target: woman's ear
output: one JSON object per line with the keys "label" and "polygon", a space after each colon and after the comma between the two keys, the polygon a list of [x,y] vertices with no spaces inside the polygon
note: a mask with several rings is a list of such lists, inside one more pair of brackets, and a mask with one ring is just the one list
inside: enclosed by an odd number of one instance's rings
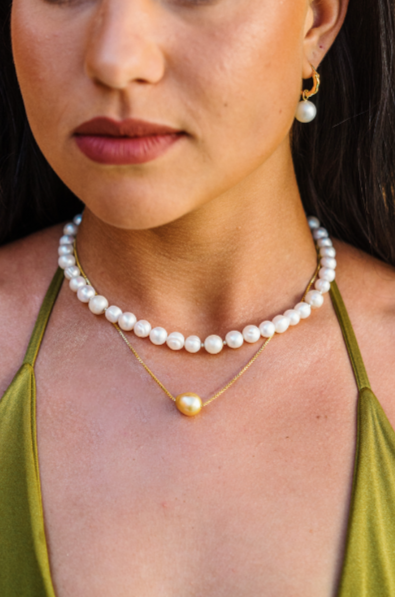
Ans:
{"label": "woman's ear", "polygon": [[312,76],[311,63],[317,68],[335,40],[344,22],[348,7],[349,0],[311,0],[306,19],[304,46],[303,78],[309,78]]}

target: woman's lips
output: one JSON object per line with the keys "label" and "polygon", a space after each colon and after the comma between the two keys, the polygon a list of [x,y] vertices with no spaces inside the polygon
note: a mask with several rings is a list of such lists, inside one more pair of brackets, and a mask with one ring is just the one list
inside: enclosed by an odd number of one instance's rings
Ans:
{"label": "woman's lips", "polygon": [[95,135],[80,135],[76,136],[76,142],[78,147],[87,157],[96,162],[109,165],[120,165],[143,164],[151,161],[157,158],[161,155],[180,138],[180,134],[164,134],[130,138],[128,137],[115,137]]}
{"label": "woman's lips", "polygon": [[75,139],[78,147],[87,157],[96,162],[109,165],[120,165],[143,164],[155,159],[164,153],[171,146],[182,137],[184,133],[167,126],[131,119],[117,121],[104,117],[98,117],[82,124],[74,132]]}

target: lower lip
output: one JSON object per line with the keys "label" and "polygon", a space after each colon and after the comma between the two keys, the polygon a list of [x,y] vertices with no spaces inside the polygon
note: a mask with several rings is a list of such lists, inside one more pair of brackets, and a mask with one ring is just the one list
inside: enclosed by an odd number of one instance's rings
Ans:
{"label": "lower lip", "polygon": [[116,137],[89,135],[76,135],[75,139],[78,147],[88,158],[100,164],[113,165],[122,165],[143,164],[154,160],[162,155],[184,135],[175,133],[174,134],[156,135],[141,137]]}

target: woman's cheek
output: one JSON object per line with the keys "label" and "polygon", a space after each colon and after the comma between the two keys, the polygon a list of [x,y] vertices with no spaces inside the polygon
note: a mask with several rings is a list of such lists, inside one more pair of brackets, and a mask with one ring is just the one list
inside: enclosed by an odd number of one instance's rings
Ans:
{"label": "woman's cheek", "polygon": [[54,128],[61,126],[63,116],[79,78],[75,66],[81,41],[77,27],[73,34],[66,20],[55,19],[48,15],[48,10],[36,8],[37,0],[14,0],[11,23],[12,46],[17,75],[31,129],[40,146],[48,138],[54,138]]}
{"label": "woman's cheek", "polygon": [[214,159],[222,161],[221,156],[225,156],[226,160],[234,158],[240,161],[240,146],[246,155],[246,159],[250,164],[253,153],[259,159],[271,153],[287,134],[293,122],[295,108],[300,94],[301,74],[300,70],[304,13],[298,0],[293,0],[297,6],[286,12],[283,4],[269,13],[256,4],[254,14],[241,11],[237,18],[219,23],[214,27],[201,28],[200,33],[192,27],[173,49],[174,56],[183,56],[178,62],[174,60],[174,68],[178,79],[183,82],[184,90],[199,129],[203,132],[203,140],[209,140],[209,153]]}

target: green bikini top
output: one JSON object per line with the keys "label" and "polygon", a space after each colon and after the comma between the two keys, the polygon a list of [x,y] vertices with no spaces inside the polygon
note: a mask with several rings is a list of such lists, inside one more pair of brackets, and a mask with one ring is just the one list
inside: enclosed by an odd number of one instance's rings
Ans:
{"label": "green bikini top", "polygon": [[[63,271],[57,270],[44,300],[22,365],[0,402],[0,597],[55,597],[51,576],[44,526],[36,436],[36,390],[34,366],[50,315],[63,281]],[[357,439],[352,497],[349,515],[347,540],[342,572],[337,597],[395,597],[395,433],[371,388],[350,320],[336,283],[332,283],[331,297],[345,340],[359,390]]]}

